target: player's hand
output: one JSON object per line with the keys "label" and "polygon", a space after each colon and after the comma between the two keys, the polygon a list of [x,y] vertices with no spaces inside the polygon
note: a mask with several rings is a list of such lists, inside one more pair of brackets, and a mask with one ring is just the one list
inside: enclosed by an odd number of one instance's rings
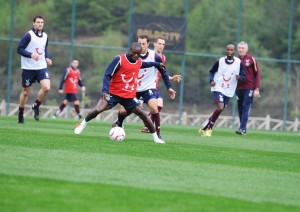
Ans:
{"label": "player's hand", "polygon": [[217,84],[213,81],[210,83],[211,87],[213,87]]}
{"label": "player's hand", "polygon": [[110,97],[109,93],[103,93],[102,98],[104,101],[108,101],[110,98]]}
{"label": "player's hand", "polygon": [[63,94],[63,90],[61,88],[58,92],[61,94]]}
{"label": "player's hand", "polygon": [[52,65],[52,60],[49,58],[47,58],[45,59],[48,65]]}
{"label": "player's hand", "polygon": [[260,89],[255,89],[253,93],[253,97],[261,97],[259,90]]}
{"label": "player's hand", "polygon": [[32,53],[31,56],[31,58],[35,60],[36,61],[40,60],[39,59],[39,55],[35,53]]}
{"label": "player's hand", "polygon": [[169,88],[169,91],[168,89],[170,96],[171,99],[175,99],[176,92],[171,88]]}
{"label": "player's hand", "polygon": [[84,87],[83,85],[81,88],[82,93],[85,93],[86,89],[85,85]]}
{"label": "player's hand", "polygon": [[236,75],[236,79],[239,80],[240,79],[240,75]]}
{"label": "player's hand", "polygon": [[179,83],[182,79],[182,76],[180,75],[172,75],[174,76],[170,77],[170,81],[177,82]]}
{"label": "player's hand", "polygon": [[164,69],[166,69],[166,65],[164,63],[160,63],[160,67]]}

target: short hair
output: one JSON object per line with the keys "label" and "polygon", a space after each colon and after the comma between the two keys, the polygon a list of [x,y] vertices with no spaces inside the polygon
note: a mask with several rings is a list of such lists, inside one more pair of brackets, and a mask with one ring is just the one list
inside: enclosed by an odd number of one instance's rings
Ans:
{"label": "short hair", "polygon": [[165,39],[161,37],[157,37],[154,41],[156,44],[160,38],[160,40],[163,40],[165,41]]}
{"label": "short hair", "polygon": [[38,15],[33,18],[33,22],[35,22],[37,18],[45,20],[44,19],[42,16]]}
{"label": "short hair", "polygon": [[149,39],[148,35],[143,34],[139,34],[141,35],[138,35],[138,40],[139,38],[142,39],[146,39],[148,44],[150,40]]}
{"label": "short hair", "polygon": [[242,41],[238,43],[238,46],[241,45],[247,46],[245,47],[248,48],[248,46],[247,42],[243,41]]}

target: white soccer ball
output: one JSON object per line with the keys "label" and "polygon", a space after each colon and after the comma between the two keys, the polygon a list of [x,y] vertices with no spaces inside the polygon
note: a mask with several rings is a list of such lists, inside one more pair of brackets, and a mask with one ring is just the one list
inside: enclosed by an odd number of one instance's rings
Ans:
{"label": "white soccer ball", "polygon": [[109,135],[110,139],[114,141],[123,141],[125,138],[125,132],[123,128],[119,127],[114,127],[110,130]]}

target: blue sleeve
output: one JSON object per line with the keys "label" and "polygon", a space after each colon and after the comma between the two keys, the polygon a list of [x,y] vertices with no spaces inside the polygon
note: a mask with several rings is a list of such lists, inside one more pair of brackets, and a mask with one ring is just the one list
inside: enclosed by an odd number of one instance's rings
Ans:
{"label": "blue sleeve", "polygon": [[85,86],[85,85],[81,78],[78,80],[78,85],[81,87]]}
{"label": "blue sleeve", "polygon": [[46,43],[45,50],[45,58],[50,58],[50,54],[49,54],[47,49],[48,45],[48,38]]}
{"label": "blue sleeve", "polygon": [[63,74],[59,85],[59,89],[62,90],[63,88],[64,83],[67,77],[68,73],[67,74],[68,69],[65,69],[64,73]]}
{"label": "blue sleeve", "polygon": [[25,57],[31,58],[31,55],[32,53],[25,50],[25,49],[28,45],[31,39],[31,37],[29,33],[26,33],[20,41],[17,49],[17,52],[21,55]]}
{"label": "blue sleeve", "polygon": [[214,80],[214,76],[217,71],[218,71],[219,65],[219,60],[217,60],[214,64],[209,72],[209,83],[213,82]]}
{"label": "blue sleeve", "polygon": [[108,66],[105,72],[103,79],[102,94],[107,93],[109,92],[110,84],[111,79],[114,74],[119,70],[120,66],[120,56],[116,56]]}
{"label": "blue sleeve", "polygon": [[157,68],[161,74],[162,78],[167,89],[168,90],[172,87],[169,79],[169,75],[167,71],[167,70],[164,69],[160,67],[158,68]]}
{"label": "blue sleeve", "polygon": [[[171,88],[171,84],[169,79],[169,75],[167,71],[159,66],[158,68],[157,66],[157,68],[161,74],[163,80],[165,85],[166,85],[168,91],[169,88]],[[161,63],[162,63],[162,61],[161,57],[157,54],[155,54],[155,61]]]}
{"label": "blue sleeve", "polygon": [[239,76],[240,76],[239,81],[241,81],[245,79],[246,75],[246,73],[244,65],[243,65],[241,61],[240,65],[240,69]]}
{"label": "blue sleeve", "polygon": [[156,68],[160,67],[160,63],[158,62],[142,62],[142,64],[141,68],[147,68],[155,66]]}

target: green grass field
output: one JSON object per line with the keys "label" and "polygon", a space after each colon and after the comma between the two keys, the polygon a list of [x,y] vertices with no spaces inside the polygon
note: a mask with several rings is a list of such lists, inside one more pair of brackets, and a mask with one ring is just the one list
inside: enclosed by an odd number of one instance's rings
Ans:
{"label": "green grass field", "polygon": [[300,137],[298,133],[284,132],[258,131],[249,130],[246,136],[235,135],[234,129],[215,129],[212,138],[204,138],[197,135],[197,127],[162,126],[162,132],[167,144],[153,144],[151,135],[138,132],[142,125],[125,124],[126,138],[124,142],[114,142],[109,140],[108,133],[112,123],[91,121],[81,135],[73,134],[76,120],[57,120],[43,119],[37,122],[31,118],[25,119],[26,124],[18,126],[16,117],[0,117],[0,211],[162,211],[300,211]]}

